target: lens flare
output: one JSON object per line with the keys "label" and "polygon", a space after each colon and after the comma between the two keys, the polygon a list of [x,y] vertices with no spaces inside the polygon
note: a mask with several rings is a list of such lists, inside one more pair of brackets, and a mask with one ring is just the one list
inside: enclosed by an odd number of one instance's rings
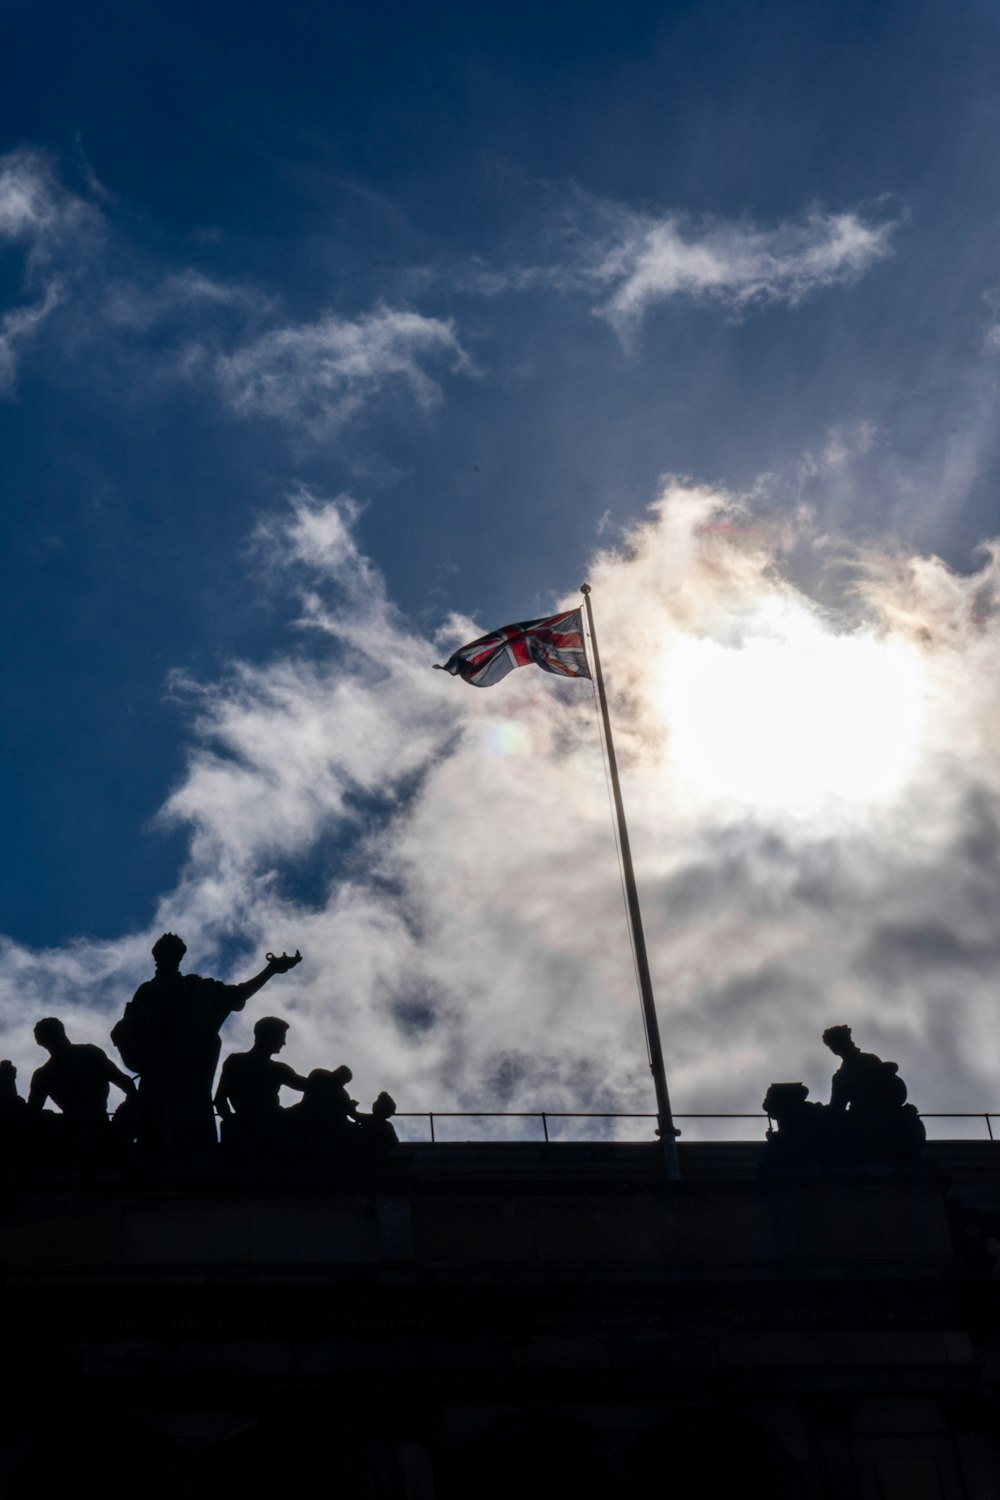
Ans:
{"label": "lens flare", "polygon": [[531,741],[529,732],[525,725],[515,720],[491,720],[483,724],[481,730],[481,743],[486,753],[497,756],[522,756],[528,754],[531,748]]}
{"label": "lens flare", "polygon": [[806,813],[832,803],[870,805],[890,801],[904,788],[914,768],[923,739],[925,712],[924,673],[918,651],[907,643],[867,631],[837,634],[801,605],[772,602],[736,623],[726,640],[681,636],[664,659],[661,703],[669,734],[669,758],[680,778],[707,798],[733,799],[752,807]]}

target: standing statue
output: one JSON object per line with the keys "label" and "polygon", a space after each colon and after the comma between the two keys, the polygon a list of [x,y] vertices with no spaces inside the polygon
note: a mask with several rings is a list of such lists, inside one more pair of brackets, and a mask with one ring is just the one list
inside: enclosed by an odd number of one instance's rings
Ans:
{"label": "standing statue", "polygon": [[175,1157],[215,1146],[216,1136],[212,1098],[212,1086],[220,1050],[220,1028],[231,1012],[242,1010],[246,1003],[272,976],[286,972],[301,961],[301,954],[267,955],[266,967],[246,982],[231,984],[193,974],[182,975],[179,967],[187,946],[177,934],[163,933],[151,950],[157,968],[154,977],[140,986],[110,1035],[128,1067],[140,1074],[136,1131],[139,1144],[163,1157]]}

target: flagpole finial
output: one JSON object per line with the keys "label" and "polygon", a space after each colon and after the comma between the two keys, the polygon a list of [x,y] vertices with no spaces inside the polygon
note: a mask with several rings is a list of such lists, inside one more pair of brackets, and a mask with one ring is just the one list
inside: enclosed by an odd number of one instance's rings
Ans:
{"label": "flagpole finial", "polygon": [[586,596],[590,594],[591,588],[589,584],[585,583],[580,585],[580,592]]}

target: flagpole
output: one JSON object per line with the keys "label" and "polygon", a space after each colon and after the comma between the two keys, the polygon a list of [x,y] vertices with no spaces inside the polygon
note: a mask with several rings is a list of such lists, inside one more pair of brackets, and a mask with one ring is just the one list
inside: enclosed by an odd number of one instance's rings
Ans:
{"label": "flagpole", "polygon": [[676,1139],[652,986],[644,938],[641,915],[610,722],[588,583],[580,587],[585,599],[594,669],[603,724],[613,797],[617,820],[627,905],[633,940],[650,1067],[654,1082],[660,1138],[664,1150],[668,1180],[680,1181],[680,1174]]}

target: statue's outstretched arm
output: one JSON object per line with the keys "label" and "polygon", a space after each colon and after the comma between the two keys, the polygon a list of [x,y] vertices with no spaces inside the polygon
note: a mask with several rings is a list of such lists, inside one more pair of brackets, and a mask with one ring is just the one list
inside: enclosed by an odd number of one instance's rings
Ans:
{"label": "statue's outstretched arm", "polygon": [[252,978],[229,987],[236,998],[232,1008],[237,1011],[276,974],[283,974],[301,962],[301,953],[297,950],[294,955],[281,954],[281,955],[268,954],[265,968]]}

